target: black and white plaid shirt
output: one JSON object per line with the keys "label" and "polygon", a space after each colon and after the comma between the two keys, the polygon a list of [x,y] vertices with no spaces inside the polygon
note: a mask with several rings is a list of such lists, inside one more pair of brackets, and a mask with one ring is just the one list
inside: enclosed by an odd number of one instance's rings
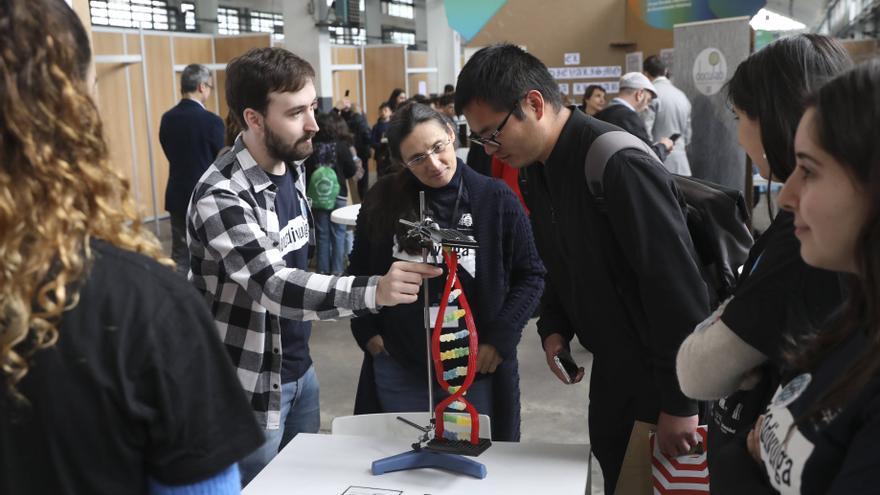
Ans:
{"label": "black and white plaid shirt", "polygon": [[[368,313],[376,308],[376,287],[379,277],[343,277],[327,276],[287,267],[282,256],[279,222],[275,209],[276,187],[245,147],[240,135],[232,150],[221,156],[202,176],[193,193],[188,212],[187,239],[191,257],[191,279],[211,307],[216,325],[237,370],[238,376],[260,423],[267,429],[278,429],[280,420],[282,348],[279,316],[294,320],[330,319]],[[305,183],[302,163],[287,165],[294,169],[297,194],[305,201]]]}

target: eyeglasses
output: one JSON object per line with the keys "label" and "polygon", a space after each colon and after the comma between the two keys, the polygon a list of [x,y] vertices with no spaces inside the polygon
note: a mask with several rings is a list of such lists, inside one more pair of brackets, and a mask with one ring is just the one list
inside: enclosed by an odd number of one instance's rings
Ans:
{"label": "eyeglasses", "polygon": [[421,166],[428,162],[430,156],[443,152],[446,148],[452,142],[450,138],[445,141],[436,143],[431,149],[424,153],[415,156],[405,163],[405,167],[416,167]]}
{"label": "eyeglasses", "polygon": [[484,147],[488,145],[501,148],[501,144],[495,139],[502,131],[504,127],[513,113],[519,105],[520,98],[518,99],[500,124],[490,136],[486,138],[481,137],[475,133],[472,132],[468,139]]}

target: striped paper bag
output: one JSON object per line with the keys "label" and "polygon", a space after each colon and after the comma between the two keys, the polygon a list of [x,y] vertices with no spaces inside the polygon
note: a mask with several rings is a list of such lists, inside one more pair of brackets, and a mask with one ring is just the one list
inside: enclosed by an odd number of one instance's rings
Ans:
{"label": "striped paper bag", "polygon": [[709,475],[706,452],[707,442],[707,426],[699,426],[697,432],[701,435],[703,448],[701,453],[675,457],[669,457],[660,452],[659,447],[655,442],[655,434],[650,434],[650,442],[652,453],[652,474],[653,494],[658,495],[704,495],[709,493]]}

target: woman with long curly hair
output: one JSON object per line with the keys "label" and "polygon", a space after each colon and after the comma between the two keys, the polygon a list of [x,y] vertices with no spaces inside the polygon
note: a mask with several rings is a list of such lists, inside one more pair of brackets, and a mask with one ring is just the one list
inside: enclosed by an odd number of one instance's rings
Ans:
{"label": "woman with long curly hair", "polygon": [[0,493],[173,493],[198,483],[230,493],[239,491],[236,461],[260,444],[261,436],[205,306],[195,290],[167,267],[171,264],[138,219],[127,181],[109,163],[100,119],[89,90],[94,79],[88,36],[76,15],[62,0],[0,0],[0,146],[0,440]]}

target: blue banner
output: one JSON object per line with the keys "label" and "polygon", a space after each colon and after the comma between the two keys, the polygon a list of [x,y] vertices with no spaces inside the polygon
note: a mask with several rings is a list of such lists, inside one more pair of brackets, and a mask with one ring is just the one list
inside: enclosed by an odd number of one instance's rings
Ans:
{"label": "blue banner", "polygon": [[628,0],[628,7],[640,18],[652,27],[663,29],[672,29],[674,24],[743,16],[753,16],[766,5],[766,0],[739,0],[735,1],[725,0]]}
{"label": "blue banner", "polygon": [[506,2],[506,0],[444,0],[445,8],[449,26],[460,34],[465,43],[469,42],[472,38],[476,36],[485,25]]}

